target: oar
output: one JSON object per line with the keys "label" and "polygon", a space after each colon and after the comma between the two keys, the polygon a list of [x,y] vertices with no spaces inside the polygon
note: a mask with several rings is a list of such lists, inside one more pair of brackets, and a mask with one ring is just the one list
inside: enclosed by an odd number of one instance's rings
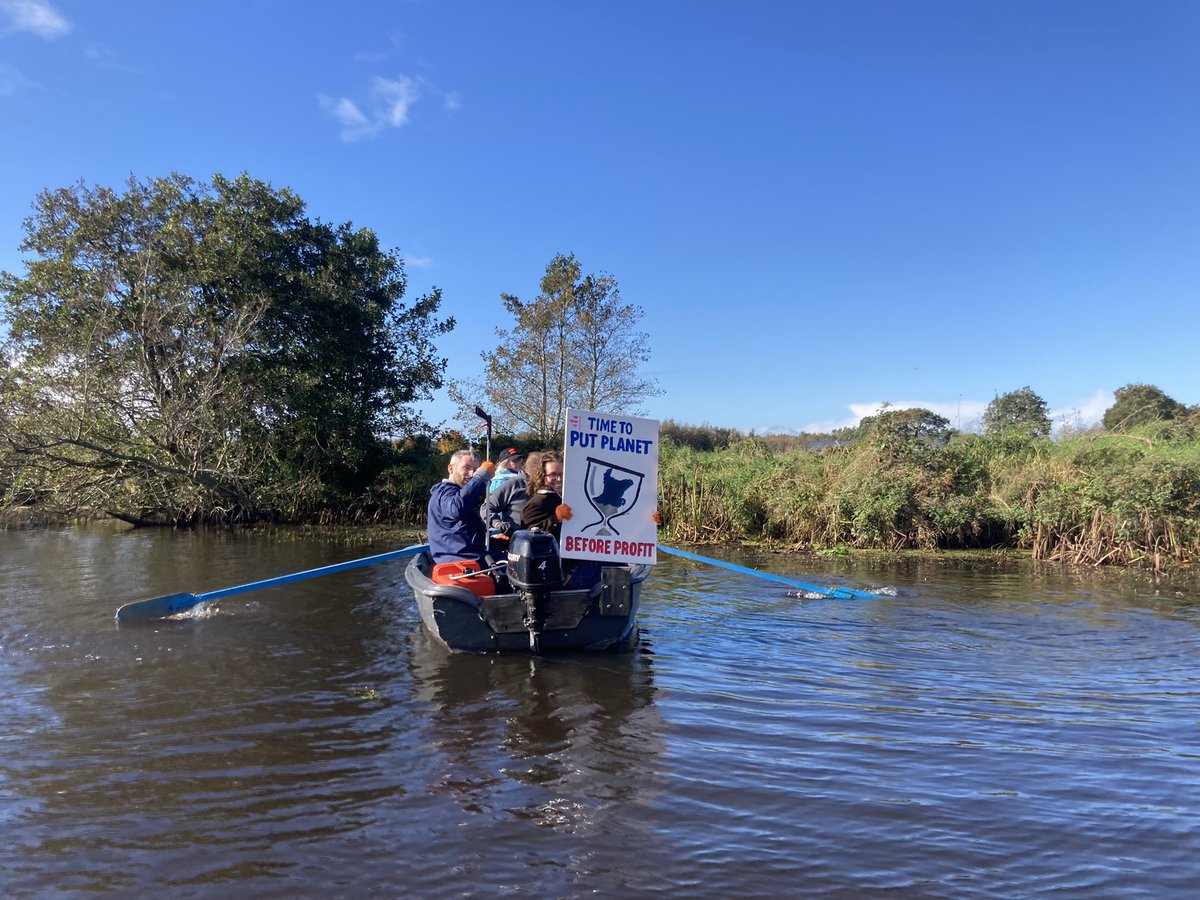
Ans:
{"label": "oar", "polygon": [[658,551],[753,576],[777,582],[810,592],[838,599],[852,599],[869,598],[878,599],[879,595],[845,587],[823,587],[807,584],[784,577],[693,553],[672,548],[659,544]]}
{"label": "oar", "polygon": [[234,595],[271,587],[416,555],[429,549],[426,543],[380,554],[308,570],[235,586],[197,594],[189,593],[178,593],[131,602],[123,605],[117,610],[116,619],[118,623],[154,620],[182,613],[201,603]]}

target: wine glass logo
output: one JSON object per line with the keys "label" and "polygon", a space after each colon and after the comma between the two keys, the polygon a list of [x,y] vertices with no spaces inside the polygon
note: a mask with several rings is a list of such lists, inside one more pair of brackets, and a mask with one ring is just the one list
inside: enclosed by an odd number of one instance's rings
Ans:
{"label": "wine glass logo", "polygon": [[585,494],[591,506],[600,515],[599,519],[582,528],[583,533],[599,524],[598,536],[608,536],[620,533],[612,523],[617,518],[629,512],[636,504],[641,492],[644,474],[610,462],[588,457],[584,481]]}

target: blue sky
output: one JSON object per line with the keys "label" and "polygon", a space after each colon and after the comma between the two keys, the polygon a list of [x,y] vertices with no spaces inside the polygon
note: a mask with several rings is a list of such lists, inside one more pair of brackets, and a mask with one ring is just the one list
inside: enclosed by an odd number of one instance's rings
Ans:
{"label": "blue sky", "polygon": [[[851,423],[886,403],[929,407],[967,429],[996,394],[1029,385],[1047,401],[1058,424],[1096,422],[1123,383],[1153,383],[1184,404],[1200,403],[1196,304],[1200,297],[1200,2],[805,0],[606,2],[393,2],[0,0],[0,268],[19,271],[22,223],[38,190],[79,182],[118,186],[129,176],[248,174],[297,192],[314,218],[370,227],[405,259],[412,297],[438,286],[459,327],[440,344],[452,378],[474,378],[504,316],[500,293],[531,297],[555,253],[575,253],[585,270],[615,276],[624,300],[642,307],[653,359],[646,371],[664,390],[644,411],[653,418],[762,431],[822,430]],[[434,423],[453,419],[452,407],[442,394],[422,409]]]}

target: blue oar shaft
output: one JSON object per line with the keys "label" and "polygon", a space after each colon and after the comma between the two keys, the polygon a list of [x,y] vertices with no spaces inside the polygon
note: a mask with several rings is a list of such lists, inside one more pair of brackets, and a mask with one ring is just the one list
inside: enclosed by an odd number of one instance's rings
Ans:
{"label": "blue oar shaft", "polygon": [[243,593],[336,573],[414,555],[414,552],[422,552],[428,545],[413,545],[403,549],[317,568],[224,588],[195,595],[200,603]]}
{"label": "blue oar shaft", "polygon": [[428,550],[428,544],[420,544],[368,557],[353,560],[198,594],[178,593],[126,603],[118,609],[116,616],[118,622],[149,621],[180,614],[204,602],[256,590],[277,586],[415,555]]}
{"label": "blue oar shaft", "polygon": [[723,568],[736,572],[780,583],[806,591],[840,599],[873,598],[877,595],[844,587],[825,587],[808,584],[770,573],[685,551],[672,548],[659,544],[657,548],[661,552]]}

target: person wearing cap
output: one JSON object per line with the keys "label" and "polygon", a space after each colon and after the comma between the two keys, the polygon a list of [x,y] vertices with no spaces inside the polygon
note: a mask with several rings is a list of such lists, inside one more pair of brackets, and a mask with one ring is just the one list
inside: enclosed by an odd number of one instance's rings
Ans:
{"label": "person wearing cap", "polygon": [[[510,449],[501,454],[501,466],[506,466],[503,479],[499,467],[491,483],[491,487],[481,512],[484,520],[490,528],[498,530],[502,536],[520,527],[522,511],[527,500],[527,474],[520,466],[523,458],[515,449]],[[516,471],[512,471],[510,467],[516,465]]]}
{"label": "person wearing cap", "polygon": [[517,449],[509,447],[499,455],[496,466],[496,471],[489,484],[489,493],[493,492],[504,483],[509,480],[523,475],[524,456]]}

